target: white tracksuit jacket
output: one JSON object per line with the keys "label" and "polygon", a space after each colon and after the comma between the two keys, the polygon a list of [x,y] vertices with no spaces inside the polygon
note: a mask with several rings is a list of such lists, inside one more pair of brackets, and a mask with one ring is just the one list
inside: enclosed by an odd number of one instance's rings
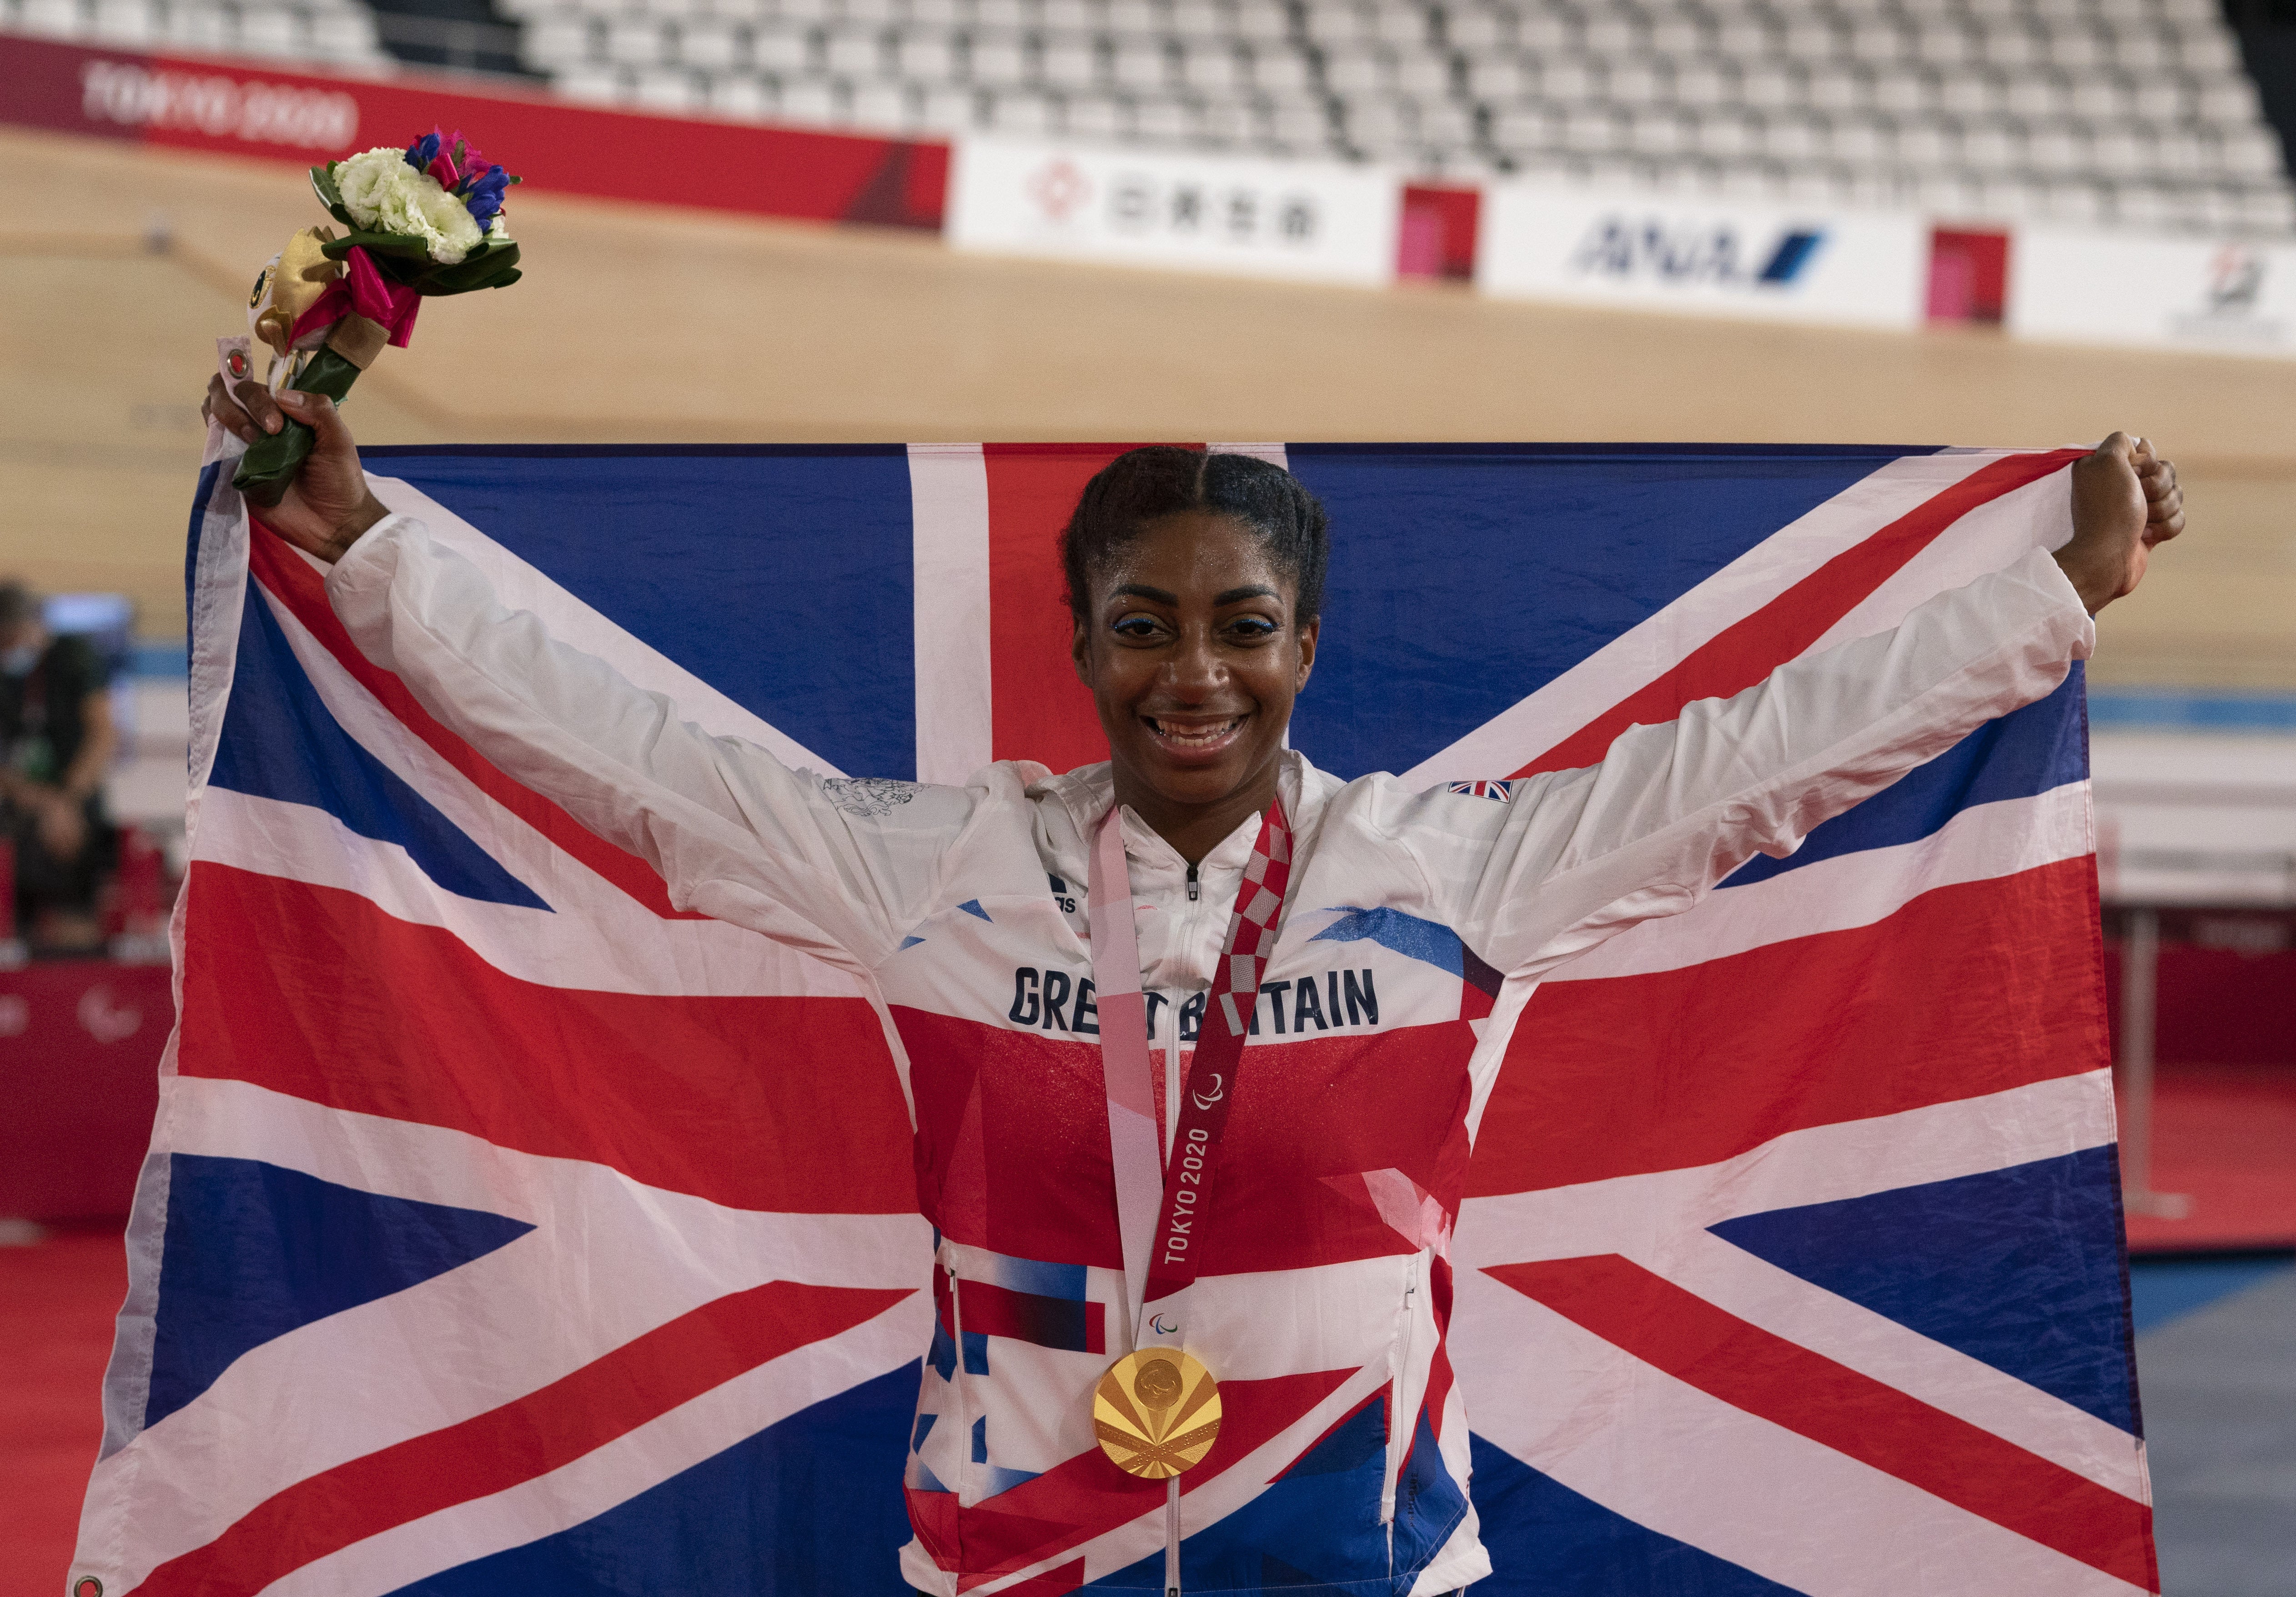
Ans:
{"label": "white tracksuit jacket", "polygon": [[[2051,692],[2092,646],[2092,622],[2050,555],[2037,549],[2008,569],[1923,604],[1899,629],[1787,664],[1758,687],[1621,735],[1600,765],[1521,780],[1506,803],[1373,776],[1345,783],[1289,754],[1281,787],[1298,835],[1291,890],[1208,1204],[1191,1347],[1221,1379],[1227,1429],[1183,1498],[1188,1591],[1270,1592],[1310,1581],[1356,1594],[1446,1593],[1489,1572],[1468,1498],[1468,1425],[1443,1346],[1451,1293],[1447,1247],[1478,1116],[1523,1002],[1544,973],[1643,919],[1685,910],[1753,853],[1786,854],[1814,827],[1995,718]],[[914,1535],[902,1555],[910,1585],[949,1596],[1040,1576],[1028,1591],[1161,1586],[1162,1487],[1120,1473],[1095,1445],[1088,1393],[1129,1341],[1083,897],[1090,829],[1112,799],[1107,765],[1056,776],[1029,762],[992,764],[960,787],[824,778],[679,720],[673,706],[501,606],[480,571],[398,514],[361,538],[327,580],[332,605],[362,649],[500,768],[660,870],[674,901],[792,945],[855,975],[880,1009],[913,1107],[919,1205],[937,1231],[937,1330],[926,1354],[905,1485]],[[1124,821],[1153,1037],[1171,1103],[1259,821],[1255,816],[1208,855],[1192,900],[1182,858],[1128,811]]]}

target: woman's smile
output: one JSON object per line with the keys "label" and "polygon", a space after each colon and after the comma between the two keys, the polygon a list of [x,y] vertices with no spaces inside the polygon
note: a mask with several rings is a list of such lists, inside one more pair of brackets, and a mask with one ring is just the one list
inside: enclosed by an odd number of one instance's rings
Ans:
{"label": "woman's smile", "polygon": [[1241,735],[1250,718],[1248,712],[1219,718],[1169,714],[1143,714],[1140,718],[1154,737],[1177,760],[1187,761],[1206,761],[1220,756]]}

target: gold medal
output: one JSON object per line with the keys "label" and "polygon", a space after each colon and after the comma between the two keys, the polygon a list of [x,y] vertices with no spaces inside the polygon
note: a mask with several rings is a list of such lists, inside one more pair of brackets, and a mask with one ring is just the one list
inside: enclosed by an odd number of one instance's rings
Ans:
{"label": "gold medal", "polygon": [[1221,1411],[1217,1382],[1201,1362],[1177,1348],[1152,1346],[1125,1355],[1104,1374],[1095,1391],[1093,1406],[1095,1429],[1101,1447],[1120,1469],[1148,1479],[1162,1479],[1177,1475],[1201,1461],[1212,1447],[1219,1431]]}

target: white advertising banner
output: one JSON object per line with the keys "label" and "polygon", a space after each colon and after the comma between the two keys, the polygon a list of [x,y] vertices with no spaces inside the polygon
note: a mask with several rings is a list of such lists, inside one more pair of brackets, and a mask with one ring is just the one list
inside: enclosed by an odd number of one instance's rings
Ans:
{"label": "white advertising banner", "polygon": [[1476,272],[1478,285],[1488,293],[1633,309],[1903,329],[1921,325],[1925,314],[1929,245],[1927,223],[1912,215],[1751,203],[1634,191],[1527,182],[1490,185],[1485,188]]}
{"label": "white advertising banner", "polygon": [[946,232],[953,245],[977,251],[1368,285],[1385,284],[1394,278],[1399,191],[1392,174],[1352,165],[1123,149],[1057,142],[967,136],[955,141]]}
{"label": "white advertising banner", "polygon": [[2296,358],[2296,245],[2106,234],[2021,226],[2013,233],[2005,320],[2011,333],[2022,337]]}

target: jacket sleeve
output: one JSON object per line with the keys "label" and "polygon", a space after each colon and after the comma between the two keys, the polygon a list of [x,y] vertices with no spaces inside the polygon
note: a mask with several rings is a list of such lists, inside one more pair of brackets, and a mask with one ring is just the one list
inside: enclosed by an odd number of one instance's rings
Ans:
{"label": "jacket sleeve", "polygon": [[668,696],[636,687],[603,661],[553,639],[535,614],[505,609],[478,567],[433,539],[418,519],[394,514],[367,531],[333,568],[325,585],[335,612],[366,656],[399,677],[420,704],[510,777],[558,803],[594,833],[646,860],[667,880],[672,902],[758,931],[846,967],[867,969],[889,953],[930,903],[947,852],[974,814],[980,791],[898,782],[849,782],[790,769],[747,740],[714,735],[681,718]]}
{"label": "jacket sleeve", "polygon": [[[1792,662],[1734,697],[1693,702],[1673,722],[1628,729],[1595,766],[1533,778],[1505,807],[1427,794],[1412,802],[1422,824],[1398,827],[1427,873],[1430,891],[1470,948],[1504,974],[1535,976],[1640,921],[1687,910],[1752,854],[1790,855],[1813,828],[1949,748],[1980,725],[2051,693],[2093,646],[2093,623],[2049,552],[2035,548],[2015,565],[1924,602],[1895,630]],[[1436,819],[1436,803],[1492,828],[1477,837]]]}

